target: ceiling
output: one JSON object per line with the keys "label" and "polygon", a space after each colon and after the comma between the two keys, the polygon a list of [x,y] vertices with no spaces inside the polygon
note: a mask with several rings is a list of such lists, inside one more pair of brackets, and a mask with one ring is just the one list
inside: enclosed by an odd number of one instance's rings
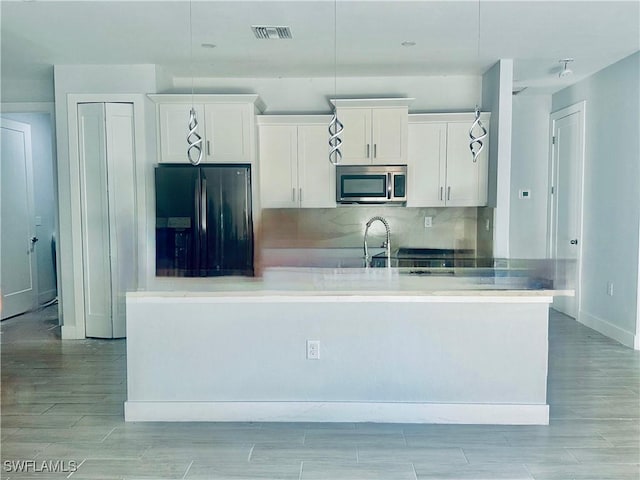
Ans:
{"label": "ceiling", "polygon": [[[440,1],[428,0],[358,1],[354,0],[288,1],[128,1],[1,1],[0,5],[2,81],[33,83],[34,78],[53,89],[53,64],[156,64],[170,77],[239,77],[301,77],[346,76],[480,75],[500,58],[514,58],[514,84],[552,93],[619,60],[640,48],[640,0],[622,1]],[[257,24],[291,26],[293,40],[257,40],[249,27]],[[559,58],[576,58],[570,66],[575,75],[559,79]],[[189,32],[190,6],[192,22],[192,41]],[[202,43],[213,43],[216,48],[203,48]],[[401,46],[406,41],[415,42],[415,46]]]}

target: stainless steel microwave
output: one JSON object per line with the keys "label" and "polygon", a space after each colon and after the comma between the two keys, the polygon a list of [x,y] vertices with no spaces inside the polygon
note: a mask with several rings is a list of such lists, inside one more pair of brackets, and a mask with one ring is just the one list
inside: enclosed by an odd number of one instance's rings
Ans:
{"label": "stainless steel microwave", "polygon": [[407,165],[337,165],[336,170],[336,202],[340,204],[381,204],[406,205]]}

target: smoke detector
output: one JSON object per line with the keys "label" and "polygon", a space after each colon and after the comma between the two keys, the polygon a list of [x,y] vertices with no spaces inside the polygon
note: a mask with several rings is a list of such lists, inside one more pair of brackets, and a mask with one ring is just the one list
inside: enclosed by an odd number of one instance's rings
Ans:
{"label": "smoke detector", "polygon": [[253,25],[251,28],[254,34],[257,39],[264,39],[268,40],[275,39],[292,39],[290,27],[286,26],[260,26]]}
{"label": "smoke detector", "polygon": [[568,64],[574,61],[574,59],[572,58],[567,58],[559,60],[559,63],[563,63],[564,64],[561,71],[559,72],[558,76],[559,78],[563,78],[569,76],[573,74],[572,70],[568,68]]}

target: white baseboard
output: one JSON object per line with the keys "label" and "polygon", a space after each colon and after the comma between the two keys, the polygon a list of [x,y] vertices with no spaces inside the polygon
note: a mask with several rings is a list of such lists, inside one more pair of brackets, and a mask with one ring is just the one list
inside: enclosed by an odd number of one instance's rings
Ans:
{"label": "white baseboard", "polygon": [[580,311],[578,317],[578,321],[588,327],[593,329],[606,336],[617,341],[622,344],[630,348],[634,348],[637,341],[634,334],[623,329],[615,325],[608,321],[584,311]]}
{"label": "white baseboard", "polygon": [[528,405],[500,404],[446,404],[424,403],[316,402],[185,402],[126,401],[125,406],[125,421],[158,421],[177,422],[190,421],[245,422],[363,422],[386,423],[478,424],[531,425],[549,425],[549,406],[545,404]]}
{"label": "white baseboard", "polygon": [[85,339],[84,335],[80,336],[78,335],[78,331],[75,326],[72,326],[62,325],[61,330],[61,336],[63,340],[72,339]]}

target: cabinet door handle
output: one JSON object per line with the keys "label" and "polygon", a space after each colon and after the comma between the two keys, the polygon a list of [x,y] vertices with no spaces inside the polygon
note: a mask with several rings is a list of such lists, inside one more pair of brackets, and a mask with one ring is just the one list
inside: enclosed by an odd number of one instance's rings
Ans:
{"label": "cabinet door handle", "polygon": [[366,158],[370,158],[370,144],[367,144],[366,149]]}
{"label": "cabinet door handle", "polygon": [[295,188],[292,188],[291,201],[294,202],[295,200]]}
{"label": "cabinet door handle", "polygon": [[376,158],[377,156],[377,144],[374,144],[373,151],[373,157]]}
{"label": "cabinet door handle", "polygon": [[211,141],[207,140],[207,155],[210,156],[211,154],[211,147],[210,142]]}
{"label": "cabinet door handle", "polygon": [[302,195],[302,188],[299,188],[299,201],[301,205],[302,203],[303,198]]}
{"label": "cabinet door handle", "polygon": [[451,194],[450,196],[451,192],[451,188],[449,185],[447,188],[447,200],[450,200]]}
{"label": "cabinet door handle", "polygon": [[440,190],[440,199],[442,202],[443,198],[443,188],[441,185]]}

